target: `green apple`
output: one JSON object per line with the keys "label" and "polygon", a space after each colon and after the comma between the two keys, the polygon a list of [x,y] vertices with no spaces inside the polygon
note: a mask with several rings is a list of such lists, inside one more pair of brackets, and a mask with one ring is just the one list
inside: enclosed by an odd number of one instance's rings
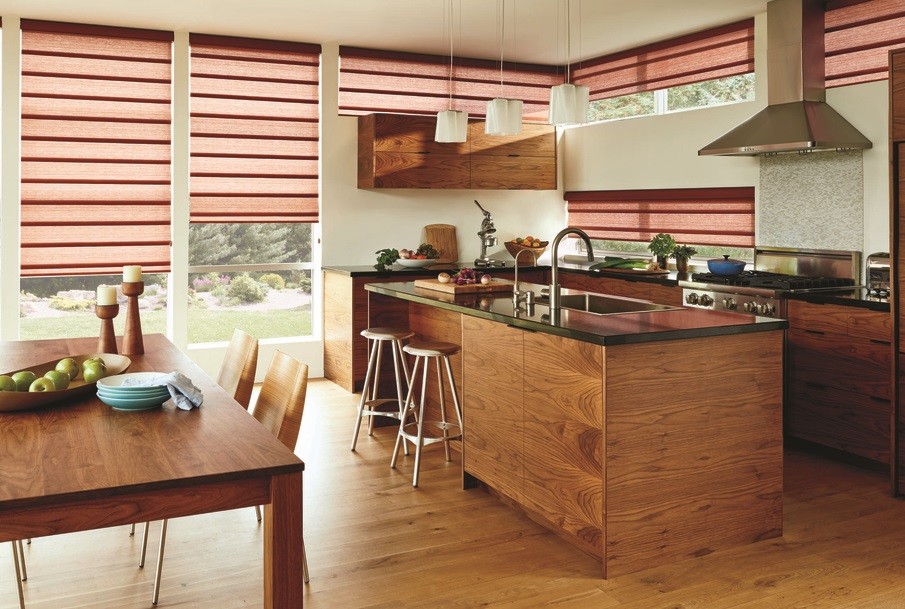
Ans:
{"label": "green apple", "polygon": [[21,371],[14,373],[11,377],[15,383],[18,391],[24,392],[29,390],[30,386],[37,378],[34,372],[29,371]]}
{"label": "green apple", "polygon": [[56,387],[54,383],[51,379],[44,377],[40,377],[33,381],[30,385],[28,389],[29,392],[42,392],[55,391]]}
{"label": "green apple", "polygon": [[11,376],[7,375],[0,375],[0,391],[17,391],[17,387],[16,383]]}
{"label": "green apple", "polygon": [[53,383],[56,390],[64,390],[69,386],[70,378],[67,372],[56,370],[51,370],[45,373],[44,378],[50,379]]}
{"label": "green apple", "polygon": [[70,381],[75,379],[79,373],[79,366],[75,359],[70,357],[59,360],[54,369],[65,373],[69,376]]}
{"label": "green apple", "polygon": [[82,372],[84,381],[87,383],[94,383],[98,380],[105,377],[107,375],[106,366],[101,362],[86,362],[83,366]]}

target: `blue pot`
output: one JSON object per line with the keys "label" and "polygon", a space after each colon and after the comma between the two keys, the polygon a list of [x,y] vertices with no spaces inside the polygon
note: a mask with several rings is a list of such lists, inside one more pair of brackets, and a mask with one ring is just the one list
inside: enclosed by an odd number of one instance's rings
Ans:
{"label": "blue pot", "polygon": [[724,255],[722,259],[711,259],[707,261],[708,270],[713,274],[727,276],[737,275],[743,271],[746,263],[742,261],[730,259],[728,255]]}

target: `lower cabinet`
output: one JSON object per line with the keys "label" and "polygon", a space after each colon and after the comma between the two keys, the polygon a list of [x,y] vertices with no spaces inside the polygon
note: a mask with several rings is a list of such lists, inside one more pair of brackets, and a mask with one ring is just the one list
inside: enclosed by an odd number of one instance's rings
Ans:
{"label": "lower cabinet", "polygon": [[789,328],[786,335],[786,397],[785,430],[787,435],[885,464],[890,463],[892,333],[889,314],[857,307],[829,304],[819,304],[793,300],[788,303]]}

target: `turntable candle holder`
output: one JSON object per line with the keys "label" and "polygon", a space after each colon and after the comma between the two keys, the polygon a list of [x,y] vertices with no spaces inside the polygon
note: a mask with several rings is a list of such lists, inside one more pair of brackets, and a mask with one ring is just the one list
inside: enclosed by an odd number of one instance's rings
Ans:
{"label": "turntable candle holder", "polygon": [[144,353],[143,344],[143,338],[139,311],[138,298],[143,292],[144,288],[144,282],[140,281],[134,282],[124,282],[122,284],[122,294],[127,297],[125,324],[123,339],[122,355],[136,355]]}

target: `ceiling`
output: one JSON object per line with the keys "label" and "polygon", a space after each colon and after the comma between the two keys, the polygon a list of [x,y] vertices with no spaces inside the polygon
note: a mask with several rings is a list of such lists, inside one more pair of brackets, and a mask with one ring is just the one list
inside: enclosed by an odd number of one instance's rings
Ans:
{"label": "ceiling", "polygon": [[[88,23],[326,43],[448,55],[449,46],[444,19],[446,0],[30,0],[0,0],[0,15]],[[731,22],[766,11],[766,0],[571,0],[571,53],[566,49],[566,0],[506,0],[505,59],[532,63],[559,64],[605,54]],[[498,4],[493,0],[453,0],[454,51],[456,55],[496,59],[500,58]]]}

